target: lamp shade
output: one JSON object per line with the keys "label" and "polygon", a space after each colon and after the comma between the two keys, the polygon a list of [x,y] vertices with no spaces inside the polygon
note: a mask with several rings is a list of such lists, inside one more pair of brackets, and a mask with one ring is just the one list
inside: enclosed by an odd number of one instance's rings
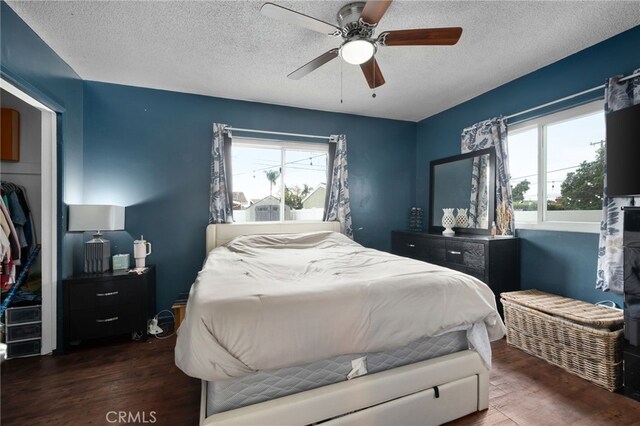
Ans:
{"label": "lamp shade", "polygon": [[123,230],[125,222],[125,208],[122,206],[108,205],[69,205],[69,222],[68,231],[104,231]]}

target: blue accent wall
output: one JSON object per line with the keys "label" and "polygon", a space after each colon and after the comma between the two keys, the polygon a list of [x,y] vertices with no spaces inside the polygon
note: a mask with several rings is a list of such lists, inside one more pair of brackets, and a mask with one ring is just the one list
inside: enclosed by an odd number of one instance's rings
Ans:
{"label": "blue accent wall", "polygon": [[[428,206],[429,174],[429,161],[460,153],[460,136],[463,128],[483,120],[500,115],[507,116],[603,84],[606,78],[620,74],[629,74],[640,67],[640,25],[541,69],[524,76],[418,123],[416,153],[416,204]],[[517,232],[522,238],[522,287],[539,289],[592,302],[604,299],[611,299],[621,304],[621,297],[595,290],[598,236],[593,234],[524,230]],[[555,106],[553,110],[562,109],[602,97],[601,93],[592,94]],[[520,120],[551,112],[552,108],[517,118]]]}
{"label": "blue accent wall", "polygon": [[350,199],[355,240],[366,246],[388,251],[390,247],[390,230],[405,228],[415,192],[415,159],[416,123],[302,109],[150,89],[86,81],[84,85],[84,203],[112,203],[126,205],[126,232],[113,232],[106,235],[112,242],[114,253],[132,252],[132,240],[142,235],[152,243],[153,251],[147,262],[157,264],[157,296],[159,310],[169,307],[179,292],[188,290],[202,264],[205,254],[204,233],[209,214],[210,152],[213,122],[225,123],[237,127],[319,135],[346,134],[348,143]]}
{"label": "blue accent wall", "polygon": [[[41,39],[26,24],[3,0],[0,4],[0,32],[1,48],[0,71],[3,78],[49,107],[58,114],[57,127],[58,134],[57,145],[58,193],[58,280],[72,274],[74,257],[77,259],[82,249],[81,236],[66,233],[66,213],[65,204],[82,202],[83,171],[83,82],[71,67],[67,64]],[[62,286],[58,285],[58,340],[60,343],[62,311]]]}

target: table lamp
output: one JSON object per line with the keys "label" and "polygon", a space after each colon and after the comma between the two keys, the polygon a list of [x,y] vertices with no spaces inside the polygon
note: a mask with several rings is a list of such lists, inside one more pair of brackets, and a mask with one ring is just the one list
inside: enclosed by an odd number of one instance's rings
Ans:
{"label": "table lamp", "polygon": [[99,273],[104,272],[110,269],[110,260],[111,254],[110,241],[103,238],[101,232],[102,231],[124,230],[125,217],[124,212],[125,208],[121,206],[109,205],[69,205],[69,224],[68,231],[72,232],[77,231],[95,231],[92,239],[85,243],[85,252],[84,269],[85,273]]}

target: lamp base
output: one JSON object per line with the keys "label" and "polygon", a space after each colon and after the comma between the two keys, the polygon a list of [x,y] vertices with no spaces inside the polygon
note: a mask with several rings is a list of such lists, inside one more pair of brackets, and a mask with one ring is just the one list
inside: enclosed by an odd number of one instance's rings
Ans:
{"label": "lamp base", "polygon": [[91,240],[85,243],[85,252],[84,269],[85,273],[101,273],[110,270],[110,256],[111,250],[110,245],[110,241],[103,238],[99,232]]}

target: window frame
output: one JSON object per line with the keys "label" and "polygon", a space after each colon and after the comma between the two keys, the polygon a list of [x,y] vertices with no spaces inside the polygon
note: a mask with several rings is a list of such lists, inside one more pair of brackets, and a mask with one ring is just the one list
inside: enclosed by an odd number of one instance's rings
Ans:
{"label": "window frame", "polygon": [[549,220],[547,212],[546,199],[547,163],[547,151],[546,130],[548,125],[563,123],[599,112],[604,112],[604,100],[600,99],[543,116],[536,117],[522,121],[508,127],[508,135],[532,129],[537,127],[537,174],[538,182],[546,182],[538,185],[537,200],[537,222],[515,221],[515,229],[528,229],[558,231],[594,233],[600,233],[600,218],[596,221],[571,221]]}
{"label": "window frame", "polygon": [[[247,223],[263,224],[284,223],[315,223],[324,222],[321,220],[284,220],[285,208],[285,199],[284,195],[285,191],[285,163],[287,150],[317,152],[322,152],[327,154],[327,177],[328,179],[329,157],[329,143],[292,141],[273,139],[266,139],[253,137],[237,136],[233,136],[232,143],[232,151],[234,146],[238,146],[255,148],[280,150],[280,177],[281,181],[280,188],[282,195],[280,201],[279,221],[256,221]],[[232,161],[232,171],[233,169],[233,159]],[[330,190],[327,186],[326,191]]]}

